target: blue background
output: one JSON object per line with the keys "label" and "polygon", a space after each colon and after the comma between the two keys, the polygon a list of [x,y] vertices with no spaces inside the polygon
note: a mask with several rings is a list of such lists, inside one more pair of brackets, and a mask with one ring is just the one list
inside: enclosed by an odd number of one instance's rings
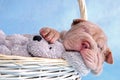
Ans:
{"label": "blue background", "polygon": [[[71,23],[73,19],[81,17],[80,16],[79,9],[78,5],[77,0],[0,0],[0,29],[1,29],[7,34],[13,34],[17,33],[21,34],[28,33],[32,34],[34,33],[38,33],[40,28],[42,27],[49,26],[49,27],[57,29],[58,31],[67,30],[70,28]],[[89,20],[99,25],[105,32],[108,37],[108,44],[110,47],[113,53],[114,60],[114,64],[112,65],[106,64],[105,62],[104,66],[104,69],[101,75],[95,76],[92,74],[90,74],[83,78],[83,80],[118,80],[120,79],[119,74],[120,76],[120,57],[119,53],[120,47],[120,0],[86,0],[86,2],[88,13],[88,20]]]}

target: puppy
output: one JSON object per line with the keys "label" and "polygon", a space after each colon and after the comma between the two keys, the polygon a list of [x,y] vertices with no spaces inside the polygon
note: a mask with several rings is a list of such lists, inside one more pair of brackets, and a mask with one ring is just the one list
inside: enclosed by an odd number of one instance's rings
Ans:
{"label": "puppy", "polygon": [[40,34],[48,41],[51,43],[53,43],[59,38],[61,38],[63,42],[63,44],[67,51],[68,50],[72,50],[79,51],[82,56],[83,60],[84,58],[85,63],[87,66],[87,67],[91,69],[93,73],[98,74],[102,71],[102,66],[104,61],[110,64],[114,63],[113,62],[112,53],[107,45],[107,38],[105,34],[100,27],[95,24],[92,23],[88,21],[80,19],[76,19],[74,20],[73,21],[73,22],[71,26],[71,29],[68,31],[64,31],[60,33],[57,31],[53,29],[49,28],[44,28],[40,30]]}
{"label": "puppy", "polygon": [[102,70],[102,65],[104,61],[110,64],[114,63],[113,62],[112,53],[108,47],[107,44],[107,38],[105,34],[100,27],[95,24],[92,23],[88,21],[80,19],[75,19],[72,24],[71,27],[71,28],[66,34],[64,33],[63,39],[63,43],[66,49],[69,50],[73,50],[80,51],[81,54],[87,66],[91,69],[93,73],[97,74],[101,72]]}

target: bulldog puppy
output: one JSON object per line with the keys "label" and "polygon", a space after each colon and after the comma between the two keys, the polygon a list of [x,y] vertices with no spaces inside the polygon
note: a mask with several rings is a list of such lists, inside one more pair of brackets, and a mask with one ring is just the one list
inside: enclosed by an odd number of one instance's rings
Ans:
{"label": "bulldog puppy", "polygon": [[114,63],[113,62],[112,53],[109,48],[107,44],[107,38],[105,34],[101,28],[97,25],[88,21],[80,19],[74,19],[70,30],[65,32],[65,31],[60,33],[53,29],[49,28],[44,28],[40,30],[40,34],[43,35],[44,38],[51,43],[52,43],[58,39],[60,36],[63,42],[63,44],[66,50],[72,50],[79,51],[82,56],[83,60],[84,58],[85,63],[87,66],[87,67],[91,69],[93,73],[98,74],[102,71],[103,63],[104,61],[110,64]]}
{"label": "bulldog puppy", "polygon": [[107,38],[105,34],[100,27],[95,24],[88,21],[87,21],[80,19],[75,19],[72,24],[71,28],[68,32],[67,31],[63,37],[63,43],[66,49],[69,50],[73,50],[80,51],[81,54],[86,64],[92,71],[93,72],[96,74],[100,73],[102,70],[102,65],[104,61],[110,64],[114,63],[113,62],[112,53],[108,47],[107,42]]}

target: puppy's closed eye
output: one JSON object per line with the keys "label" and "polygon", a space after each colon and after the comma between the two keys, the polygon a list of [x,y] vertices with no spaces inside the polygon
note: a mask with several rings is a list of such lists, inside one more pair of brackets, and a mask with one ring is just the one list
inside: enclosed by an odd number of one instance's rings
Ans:
{"label": "puppy's closed eye", "polygon": [[99,45],[96,46],[100,49],[100,51],[104,50],[102,49],[104,48]]}

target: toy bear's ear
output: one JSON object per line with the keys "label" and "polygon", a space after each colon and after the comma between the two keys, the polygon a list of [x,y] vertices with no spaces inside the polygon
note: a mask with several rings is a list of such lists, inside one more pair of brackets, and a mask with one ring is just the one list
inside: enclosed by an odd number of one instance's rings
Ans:
{"label": "toy bear's ear", "polygon": [[74,19],[72,25],[75,25],[81,22],[85,22],[85,20],[81,19]]}
{"label": "toy bear's ear", "polygon": [[105,62],[110,63],[108,64],[113,64],[113,59],[111,50],[108,48],[107,49],[105,53]]}

